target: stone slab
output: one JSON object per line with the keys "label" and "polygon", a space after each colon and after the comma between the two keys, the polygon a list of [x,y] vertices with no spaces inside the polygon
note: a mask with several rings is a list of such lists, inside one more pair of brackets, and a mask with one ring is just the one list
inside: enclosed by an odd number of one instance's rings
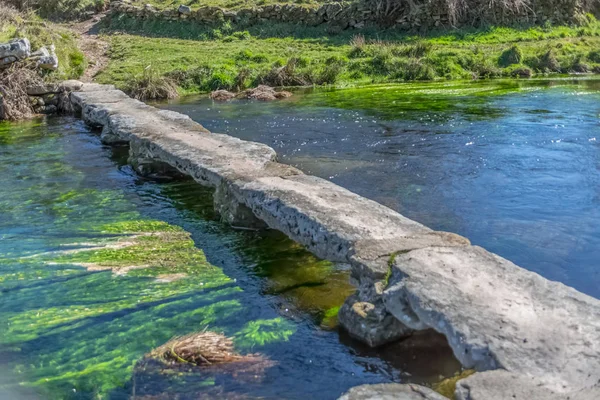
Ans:
{"label": "stone slab", "polygon": [[456,356],[463,366],[481,371],[496,369],[504,369],[522,376],[536,377],[546,387],[559,393],[574,392],[591,387],[600,381],[600,301],[557,282],[550,281],[481,248],[473,246],[448,248],[438,247],[425,248],[398,255],[394,261],[391,278],[383,298],[387,310],[406,325],[418,329],[424,326],[430,327],[445,335]]}
{"label": "stone slab", "polygon": [[341,396],[338,400],[447,400],[447,398],[439,394],[428,388],[413,384],[406,384],[388,383],[386,384],[362,385],[353,388]]}

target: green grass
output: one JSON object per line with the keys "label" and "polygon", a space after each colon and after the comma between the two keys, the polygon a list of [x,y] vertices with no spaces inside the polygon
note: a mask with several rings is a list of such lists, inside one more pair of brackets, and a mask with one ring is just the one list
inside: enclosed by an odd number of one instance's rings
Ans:
{"label": "green grass", "polygon": [[330,1],[318,0],[190,0],[182,2],[181,1],[161,0],[133,0],[132,4],[143,7],[147,4],[150,4],[158,9],[176,9],[182,4],[190,6],[194,10],[201,7],[208,6],[215,6],[227,9],[234,10],[257,7],[273,4],[293,4],[313,6],[317,6],[324,3],[328,3]]}
{"label": "green grass", "polygon": [[132,81],[142,79],[144,70],[149,68],[175,82],[182,94],[204,92],[219,89],[238,89],[263,83],[284,86],[331,84],[341,86],[422,80],[474,79],[500,77],[525,77],[543,74],[599,71],[600,24],[591,16],[584,26],[505,28],[432,32],[423,37],[391,31],[364,29],[357,38],[358,31],[346,30],[332,36],[325,27],[304,27],[287,24],[272,24],[255,26],[243,30],[229,23],[217,28],[183,22],[151,21],[138,21],[122,16],[111,20],[104,28],[111,43],[110,65],[99,77],[100,82],[113,83],[123,88]]}

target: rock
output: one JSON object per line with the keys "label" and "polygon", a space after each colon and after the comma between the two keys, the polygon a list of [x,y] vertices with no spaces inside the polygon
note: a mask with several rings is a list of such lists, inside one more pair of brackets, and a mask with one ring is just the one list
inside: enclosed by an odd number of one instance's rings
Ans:
{"label": "rock", "polygon": [[180,14],[187,15],[191,14],[192,10],[191,7],[190,7],[186,5],[180,5],[178,9],[178,11]]}
{"label": "rock", "polygon": [[232,92],[225,90],[217,90],[210,93],[210,97],[212,100],[219,101],[228,101],[234,99],[236,96],[236,94]]}
{"label": "rock", "polygon": [[21,38],[4,43],[0,44],[0,59],[3,62],[7,62],[7,60],[14,60],[10,62],[24,59],[29,57],[31,49],[29,40],[26,38]]}
{"label": "rock", "polygon": [[575,392],[592,386],[600,382],[600,301],[559,283],[547,280],[479,247],[473,246],[452,247],[431,247],[411,251],[398,255],[393,262],[391,278],[383,296],[386,309],[407,326],[416,329],[430,327],[445,335],[457,358],[463,366],[481,371],[501,368],[518,375],[536,377],[547,389],[562,393]]}
{"label": "rock", "polygon": [[414,331],[408,328],[399,322],[396,318],[389,314],[381,302],[375,304],[358,300],[358,295],[353,295],[347,299],[341,308],[338,314],[338,319],[350,336],[363,342],[372,347],[376,347],[388,343],[395,341],[410,334]]}
{"label": "rock", "polygon": [[57,107],[54,105],[46,105],[43,110],[44,114],[53,114],[57,112]]}
{"label": "rock", "polygon": [[584,389],[567,394],[554,391],[549,389],[541,382],[534,377],[519,374],[515,374],[502,370],[490,371],[477,373],[459,381],[456,388],[455,395],[456,400],[503,400],[507,399],[524,400],[595,400],[600,399],[600,386]]}
{"label": "rock", "polygon": [[59,90],[59,85],[57,84],[38,84],[40,85],[36,85],[28,86],[26,90],[28,95],[33,96],[39,96],[44,95],[50,93],[57,93]]}
{"label": "rock", "polygon": [[278,99],[281,99],[291,97],[293,94],[291,92],[287,91],[280,91],[275,93],[275,97]]}
{"label": "rock", "polygon": [[16,57],[12,56],[8,56],[0,59],[0,68],[4,68],[17,61],[18,60]]}
{"label": "rock", "polygon": [[37,50],[38,51],[33,52],[29,58],[35,60],[39,59],[43,57],[50,57],[51,55],[50,51],[45,47],[44,46]]}
{"label": "rock", "polygon": [[43,69],[54,70],[58,69],[59,60],[55,53],[55,49],[53,44],[48,51],[50,55],[48,56],[42,56],[37,59],[37,65],[38,67]]}
{"label": "rock", "polygon": [[400,322],[386,310],[381,297],[383,286],[383,282],[378,282],[374,284],[365,284],[353,295],[348,298],[340,309],[338,315],[338,319],[340,323],[353,338],[360,340],[372,347],[383,345],[407,336],[411,334],[413,330],[407,327]]}
{"label": "rock", "polygon": [[413,384],[384,383],[382,384],[363,385],[352,388],[337,400],[449,400],[430,389],[425,387]]}
{"label": "rock", "polygon": [[62,82],[61,82],[58,87],[58,91],[61,92],[72,92],[80,90],[83,87],[84,83],[80,81],[76,80],[67,80]]}
{"label": "rock", "polygon": [[257,100],[264,101],[271,101],[277,99],[285,98],[293,95],[289,92],[281,91],[283,92],[276,92],[274,88],[264,85],[260,85],[257,87],[252,89],[248,89],[242,92],[237,95],[238,97]]}

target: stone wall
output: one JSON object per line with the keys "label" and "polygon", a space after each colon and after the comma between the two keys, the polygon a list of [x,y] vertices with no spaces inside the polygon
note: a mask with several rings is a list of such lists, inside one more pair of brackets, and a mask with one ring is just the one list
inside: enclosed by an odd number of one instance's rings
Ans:
{"label": "stone wall", "polygon": [[599,11],[598,1],[572,0],[509,0],[504,2],[479,0],[465,2],[458,0],[427,0],[423,1],[397,0],[367,0],[349,3],[331,2],[316,6],[296,4],[275,4],[258,7],[229,10],[213,6],[204,6],[194,10],[185,5],[170,9],[158,10],[150,5],[142,7],[133,5],[124,0],[118,0],[110,4],[114,15],[126,15],[134,18],[147,19],[159,19],[169,21],[192,21],[200,24],[217,26],[227,21],[244,26],[249,26],[268,21],[284,22],[312,26],[327,24],[339,29],[360,28],[371,25],[390,27],[402,30],[429,29],[437,27],[467,26],[480,26],[488,24],[542,24],[548,21],[552,23],[571,23],[579,21],[584,14],[590,12],[597,15]]}
{"label": "stone wall", "polygon": [[16,62],[27,61],[32,63],[40,69],[55,70],[58,68],[58,58],[56,55],[54,45],[47,47],[43,46],[33,53],[31,50],[30,41],[26,38],[19,38],[6,43],[0,43],[0,70],[9,67]]}
{"label": "stone wall", "polygon": [[27,94],[31,103],[34,112],[38,114],[54,114],[58,112],[69,112],[72,110],[70,106],[70,93],[79,90],[83,86],[82,82],[75,80],[70,80],[57,83],[52,83],[36,85],[27,87]]}

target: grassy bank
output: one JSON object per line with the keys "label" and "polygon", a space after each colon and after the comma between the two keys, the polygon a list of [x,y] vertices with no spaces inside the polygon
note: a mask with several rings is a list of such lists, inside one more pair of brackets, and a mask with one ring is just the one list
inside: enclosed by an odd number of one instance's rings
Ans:
{"label": "grassy bank", "polygon": [[86,66],[86,61],[84,55],[78,48],[77,43],[77,39],[73,32],[66,28],[42,19],[33,12],[17,12],[14,8],[4,5],[0,5],[0,43],[6,42],[12,39],[25,37],[31,41],[32,52],[43,46],[47,46],[54,45],[59,59],[59,67],[57,71],[49,72],[45,73],[46,78],[54,80],[77,78],[81,76],[85,70]]}
{"label": "grassy bank", "polygon": [[166,81],[176,85],[181,93],[194,93],[220,89],[241,89],[263,83],[276,86],[334,85],[342,86],[359,84],[424,80],[473,79],[504,77],[527,78],[536,75],[600,72],[600,24],[590,15],[582,26],[556,26],[517,28],[494,28],[432,32],[419,36],[390,31],[364,29],[333,32],[325,27],[304,27],[286,24],[265,24],[242,30],[228,23],[216,28],[204,27],[185,22],[141,21],[122,16],[108,20],[103,28],[111,41],[110,65],[99,77],[100,81],[114,83],[126,89],[141,83],[159,85]]}

